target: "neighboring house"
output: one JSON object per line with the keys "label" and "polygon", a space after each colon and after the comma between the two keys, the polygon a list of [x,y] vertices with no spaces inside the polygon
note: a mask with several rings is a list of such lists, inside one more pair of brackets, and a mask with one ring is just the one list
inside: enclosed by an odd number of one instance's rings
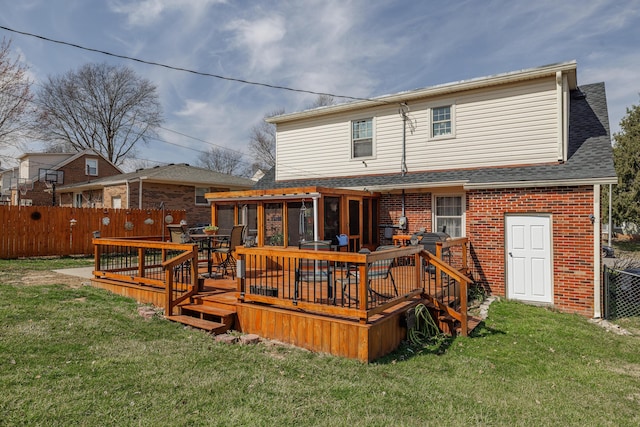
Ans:
{"label": "neighboring house", "polygon": [[85,206],[115,208],[161,208],[176,210],[186,210],[186,219],[190,225],[211,223],[211,207],[204,194],[219,191],[233,191],[250,189],[255,183],[253,180],[221,173],[207,169],[190,166],[186,164],[169,164],[108,177],[60,187],[58,191],[61,205],[78,207]]}
{"label": "neighboring house", "polygon": [[301,239],[327,239],[341,233],[348,234],[350,250],[390,243],[392,234],[437,231],[469,239],[473,279],[496,296],[554,306],[560,310],[598,317],[601,313],[600,186],[617,183],[613,162],[604,83],[577,85],[577,63],[569,62],[458,82],[273,117],[267,120],[277,126],[277,166],[260,180],[253,191],[206,196],[214,204],[213,215],[243,206],[256,211],[257,244],[281,243],[294,245]]}
{"label": "neighboring house", "polygon": [[0,205],[11,205],[11,185],[12,179],[18,172],[14,169],[5,169],[1,168],[0,171]]}
{"label": "neighboring house", "polygon": [[[8,193],[11,205],[34,205],[38,206],[51,205],[60,205],[56,189],[61,186],[84,181],[90,178],[100,178],[122,173],[120,169],[97,152],[91,149],[87,149],[77,153],[26,153],[19,157],[19,167],[3,172],[3,194]],[[5,193],[5,184],[9,186]]]}

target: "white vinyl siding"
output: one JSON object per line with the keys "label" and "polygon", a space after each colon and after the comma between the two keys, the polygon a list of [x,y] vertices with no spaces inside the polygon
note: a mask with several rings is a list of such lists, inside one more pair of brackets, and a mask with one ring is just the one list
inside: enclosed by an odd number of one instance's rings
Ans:
{"label": "white vinyl siding", "polygon": [[[464,168],[545,163],[557,161],[557,136],[558,132],[557,95],[554,77],[463,92],[444,97],[411,102],[406,137],[406,163],[409,172]],[[402,121],[397,105],[383,105],[365,110],[340,113],[278,124],[277,130],[278,180],[316,178],[400,172],[402,152]],[[374,117],[375,156],[365,162],[351,156],[351,121]],[[455,135],[431,139],[430,114],[431,108],[452,105]]]}

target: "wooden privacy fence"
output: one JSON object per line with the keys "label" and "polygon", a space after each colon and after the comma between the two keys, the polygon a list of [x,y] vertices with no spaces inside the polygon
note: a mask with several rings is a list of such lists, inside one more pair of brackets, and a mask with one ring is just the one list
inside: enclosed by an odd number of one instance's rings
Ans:
{"label": "wooden privacy fence", "polygon": [[169,238],[166,226],[168,220],[175,224],[180,222],[187,215],[184,210],[80,208],[44,206],[0,206],[0,259],[7,259],[25,257],[82,255],[92,255],[94,251],[92,240],[95,231],[99,232],[101,237],[120,237],[157,236]]}

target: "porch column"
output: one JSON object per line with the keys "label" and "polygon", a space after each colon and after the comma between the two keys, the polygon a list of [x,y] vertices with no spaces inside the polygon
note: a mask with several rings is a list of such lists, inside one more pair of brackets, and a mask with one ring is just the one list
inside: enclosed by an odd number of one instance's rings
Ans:
{"label": "porch column", "polygon": [[314,241],[318,241],[319,240],[318,225],[318,198],[319,197],[315,196],[313,198],[312,196],[313,206],[313,207],[314,229],[313,231],[314,233]]}

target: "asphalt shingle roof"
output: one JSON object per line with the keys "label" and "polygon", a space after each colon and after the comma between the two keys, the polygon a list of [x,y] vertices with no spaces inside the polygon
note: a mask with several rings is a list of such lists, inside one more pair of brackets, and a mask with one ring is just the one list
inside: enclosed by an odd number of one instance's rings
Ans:
{"label": "asphalt shingle roof", "polygon": [[[252,187],[255,182],[250,179],[226,174],[203,168],[195,167],[182,163],[137,170],[138,171],[111,176],[90,181],[94,185],[109,185],[138,178],[142,178],[149,181],[174,183],[175,184],[202,184],[207,186]],[[78,185],[85,185],[88,183],[79,183]]]}
{"label": "asphalt shingle roof", "polygon": [[467,185],[478,186],[485,184],[515,183],[513,185],[531,185],[537,182],[548,184],[553,181],[561,182],[581,180],[597,182],[610,179],[616,176],[613,160],[604,82],[581,86],[570,94],[570,103],[568,159],[565,163],[524,166],[454,170],[409,173],[404,176],[398,173],[385,175],[305,179],[281,181],[275,182],[275,169],[271,169],[256,185],[253,189],[265,189],[316,186],[339,188],[375,188],[379,186],[404,186],[412,184],[419,186],[427,186],[431,183],[454,182],[465,181]]}

